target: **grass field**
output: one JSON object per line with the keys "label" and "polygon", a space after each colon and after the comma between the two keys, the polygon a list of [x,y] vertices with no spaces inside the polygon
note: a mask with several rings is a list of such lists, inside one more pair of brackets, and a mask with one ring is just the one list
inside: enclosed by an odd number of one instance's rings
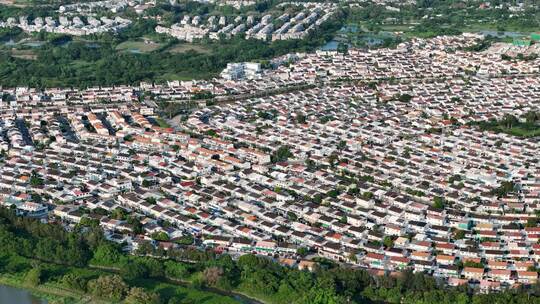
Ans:
{"label": "grass field", "polygon": [[121,51],[127,51],[144,53],[148,53],[154,51],[158,49],[163,45],[161,44],[150,41],[125,41],[116,46],[116,50]]}
{"label": "grass field", "polygon": [[35,60],[37,59],[37,55],[31,50],[23,50],[13,49],[9,52],[11,52],[11,56],[17,58],[29,60]]}
{"label": "grass field", "polygon": [[180,43],[176,45],[171,47],[167,50],[167,51],[171,53],[184,53],[190,51],[194,51],[200,53],[207,54],[212,53],[210,49],[204,46],[198,44]]}
{"label": "grass field", "polygon": [[528,138],[532,137],[536,137],[540,136],[540,128],[533,129],[529,129],[520,127],[514,127],[509,129],[508,128],[502,129],[501,133],[502,132],[519,137],[524,137]]}
{"label": "grass field", "polygon": [[182,73],[167,73],[160,76],[155,79],[161,81],[166,80],[180,80],[187,81],[195,79],[208,79],[216,76],[218,76],[213,73],[209,73],[201,72],[195,73],[186,72]]}

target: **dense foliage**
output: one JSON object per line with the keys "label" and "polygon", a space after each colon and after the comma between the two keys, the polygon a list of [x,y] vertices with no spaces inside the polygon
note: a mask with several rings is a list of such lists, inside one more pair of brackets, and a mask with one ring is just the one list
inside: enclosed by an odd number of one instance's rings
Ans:
{"label": "dense foliage", "polygon": [[[0,52],[0,84],[7,86],[51,87],[55,86],[84,87],[96,85],[137,84],[141,81],[155,82],[170,78],[186,77],[191,78],[203,78],[215,75],[225,67],[227,63],[267,59],[295,51],[310,51],[330,40],[335,32],[342,24],[336,19],[327,22],[305,39],[269,42],[252,39],[246,40],[242,37],[218,41],[206,40],[199,42],[209,52],[200,52],[191,49],[181,53],[168,52],[168,48],[179,43],[175,39],[156,37],[164,40],[163,45],[157,50],[147,53],[139,53],[123,52],[116,49],[119,44],[130,39],[138,39],[144,35],[151,35],[156,24],[154,21],[142,20],[137,21],[124,32],[117,36],[106,34],[94,37],[89,41],[80,40],[66,41],[54,35],[42,33],[36,34],[39,41],[48,41],[42,46],[29,49],[36,56],[35,60],[14,56],[9,52]],[[4,33],[4,40],[18,33]],[[64,42],[59,46],[58,40]]]}
{"label": "dense foliage", "polygon": [[[368,26],[375,28],[385,25],[392,25],[415,24],[413,31],[422,36],[430,36],[442,33],[473,28],[493,29],[498,31],[511,30],[528,32],[537,30],[540,26],[539,19],[540,11],[533,1],[526,1],[527,6],[524,12],[517,14],[506,7],[498,5],[504,2],[515,5],[515,1],[466,1],[452,0],[448,1],[440,0],[418,0],[415,4],[400,6],[400,10],[388,10],[383,6],[372,3],[368,3],[351,10],[349,21],[354,22],[367,22]],[[482,4],[491,3],[491,8],[481,8]]]}

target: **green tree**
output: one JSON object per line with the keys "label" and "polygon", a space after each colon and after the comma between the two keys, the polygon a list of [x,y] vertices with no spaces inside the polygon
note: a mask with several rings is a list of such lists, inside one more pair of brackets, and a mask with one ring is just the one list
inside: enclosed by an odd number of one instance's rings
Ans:
{"label": "green tree", "polygon": [[160,231],[161,232],[156,232],[151,235],[152,239],[159,241],[168,241],[170,240],[169,236],[166,232]]}
{"label": "green tree", "polygon": [[136,287],[132,287],[129,291],[124,302],[127,304],[160,304],[161,300],[158,294],[145,291],[143,288]]}
{"label": "green tree", "polygon": [[383,243],[386,248],[392,248],[394,244],[394,241],[392,237],[390,236],[385,236],[383,240]]}
{"label": "green tree", "polygon": [[433,202],[433,207],[441,210],[445,208],[446,203],[444,199],[445,198],[439,197],[434,197]]}
{"label": "green tree", "polygon": [[124,267],[122,269],[121,273],[124,278],[128,280],[132,280],[140,278],[147,278],[149,275],[149,270],[147,266],[137,261],[131,261],[127,263],[126,263]]}
{"label": "green tree", "polygon": [[309,253],[309,249],[305,247],[300,247],[298,248],[296,253],[300,256],[305,257]]}
{"label": "green tree", "polygon": [[466,232],[463,230],[457,230],[454,235],[454,239],[458,240],[466,238],[465,237]]}
{"label": "green tree", "polygon": [[82,291],[86,291],[87,283],[88,283],[88,279],[75,273],[68,273],[62,277],[61,282],[63,285],[70,289],[73,289]]}
{"label": "green tree", "polygon": [[88,282],[88,291],[93,295],[102,298],[109,299],[115,301],[119,301],[123,299],[128,292],[128,288],[127,284],[123,281],[121,277],[117,275],[105,275],[97,278]]}
{"label": "green tree", "polygon": [[108,243],[103,243],[98,246],[94,252],[92,262],[96,264],[108,266],[117,266],[124,259],[123,255],[119,249],[115,245]]}
{"label": "green tree", "polygon": [[286,161],[290,158],[294,156],[293,155],[288,146],[281,146],[272,154],[271,159],[273,163],[281,162]]}

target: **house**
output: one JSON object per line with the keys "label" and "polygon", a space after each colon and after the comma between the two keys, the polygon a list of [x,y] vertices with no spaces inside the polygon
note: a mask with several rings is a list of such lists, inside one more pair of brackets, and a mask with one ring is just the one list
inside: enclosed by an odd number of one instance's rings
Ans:
{"label": "house", "polygon": [[510,270],[502,269],[492,269],[494,270],[490,270],[487,274],[487,278],[490,278],[497,281],[509,281],[511,278],[511,272]]}
{"label": "house", "polygon": [[482,280],[484,276],[484,268],[465,267],[462,271],[462,276],[468,279],[477,280]]}
{"label": "house", "polygon": [[516,275],[518,283],[519,282],[525,284],[536,284],[538,280],[538,273],[535,271],[517,271],[517,275]]}
{"label": "house", "polygon": [[309,261],[305,260],[301,260],[298,264],[298,269],[301,270],[305,270],[303,269],[310,271],[310,272],[314,271],[316,264],[316,262]]}

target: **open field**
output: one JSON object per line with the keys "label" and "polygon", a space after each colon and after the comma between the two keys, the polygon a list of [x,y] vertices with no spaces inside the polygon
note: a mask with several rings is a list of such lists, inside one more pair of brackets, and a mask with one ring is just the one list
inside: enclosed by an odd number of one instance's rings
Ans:
{"label": "open field", "polygon": [[211,50],[206,47],[202,45],[196,44],[181,43],[174,46],[170,47],[167,51],[171,53],[184,53],[190,51],[194,51],[200,53],[207,54],[211,53]]}
{"label": "open field", "polygon": [[116,50],[123,51],[128,51],[136,53],[136,52],[145,53],[151,52],[156,50],[160,48],[161,44],[150,41],[126,41],[116,46]]}
{"label": "open field", "polygon": [[9,52],[11,52],[11,56],[17,58],[29,60],[36,60],[37,58],[37,56],[34,51],[30,50],[23,50],[13,49]]}
{"label": "open field", "polygon": [[194,79],[209,79],[217,76],[216,74],[212,73],[199,72],[195,73],[186,72],[184,73],[167,73],[157,77],[156,79],[161,81],[174,80],[179,80],[188,81]]}

